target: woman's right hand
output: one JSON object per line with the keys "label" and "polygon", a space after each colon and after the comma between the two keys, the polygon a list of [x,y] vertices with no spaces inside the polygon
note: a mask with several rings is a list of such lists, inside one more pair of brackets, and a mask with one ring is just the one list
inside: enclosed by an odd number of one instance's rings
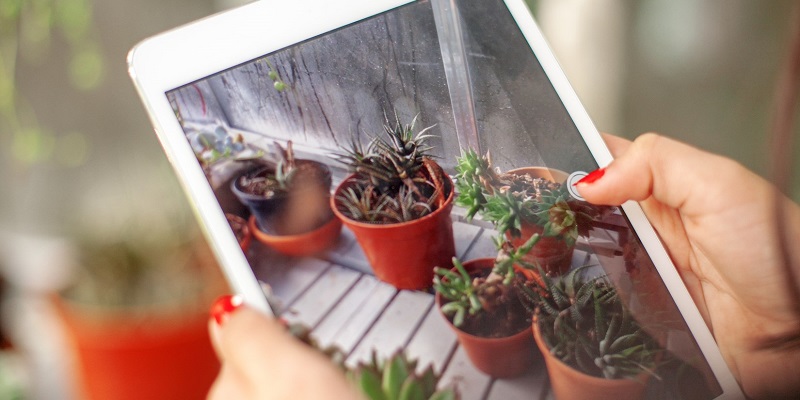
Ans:
{"label": "woman's right hand", "polygon": [[[577,189],[586,200],[594,204],[618,205],[628,200],[638,200],[660,236],[700,311],[713,333],[726,361],[748,395],[755,398],[800,398],[800,380],[797,375],[800,368],[800,305],[798,301],[800,266],[800,207],[779,193],[772,185],[734,161],[655,134],[644,134],[633,142],[610,135],[603,136],[616,159],[604,169],[597,171],[577,184]],[[778,218],[786,226],[782,237],[779,233]],[[780,244],[782,239],[792,254],[786,254]]]}

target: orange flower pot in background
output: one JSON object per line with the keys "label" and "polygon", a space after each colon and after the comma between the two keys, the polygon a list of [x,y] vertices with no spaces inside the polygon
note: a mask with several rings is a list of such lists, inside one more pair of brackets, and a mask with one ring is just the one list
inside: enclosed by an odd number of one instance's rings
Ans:
{"label": "orange flower pot in background", "polygon": [[219,364],[212,348],[207,331],[208,315],[197,313],[187,315],[175,313],[161,316],[145,316],[132,312],[99,313],[94,308],[78,306],[58,298],[56,303],[74,352],[80,393],[75,397],[90,400],[143,400],[204,399],[219,369]]}

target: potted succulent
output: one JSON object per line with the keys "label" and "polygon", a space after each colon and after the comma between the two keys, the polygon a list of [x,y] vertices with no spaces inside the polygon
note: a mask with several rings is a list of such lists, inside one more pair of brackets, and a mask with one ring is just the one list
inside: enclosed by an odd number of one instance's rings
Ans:
{"label": "potted succulent", "polygon": [[586,277],[587,267],[581,267],[564,276],[554,278],[543,274],[541,285],[523,287],[523,291],[528,307],[535,310],[533,328],[535,340],[544,357],[553,390],[557,399],[639,399],[643,397],[649,377],[656,376],[655,370],[663,352],[654,339],[645,332],[624,306],[607,276]]}
{"label": "potted succulent", "polygon": [[467,208],[467,218],[471,219],[479,212],[484,219],[495,224],[497,230],[506,234],[515,246],[519,246],[534,234],[542,235],[541,240],[526,258],[528,262],[540,265],[545,272],[551,274],[564,274],[570,267],[575,243],[578,235],[588,235],[593,220],[612,208],[601,206],[594,206],[571,197],[564,183],[568,175],[562,171],[541,167],[528,167],[502,172],[493,168],[489,154],[481,156],[471,149],[463,153],[457,160],[456,189],[460,193],[456,203]]}
{"label": "potted succulent", "polygon": [[431,149],[426,143],[428,127],[414,134],[415,119],[409,124],[403,125],[396,116],[394,127],[386,120],[385,137],[374,137],[365,148],[355,140],[348,151],[335,155],[339,161],[347,165],[352,173],[338,186],[331,201],[333,211],[355,235],[378,278],[400,289],[422,289],[431,286],[434,266],[448,264],[455,253],[452,223],[450,213],[454,196],[452,180],[428,154]]}
{"label": "potted succulent", "polygon": [[351,383],[355,385],[368,400],[455,400],[459,397],[453,388],[438,388],[440,376],[434,372],[431,364],[419,374],[416,360],[409,359],[405,353],[400,351],[393,354],[385,360],[381,361],[374,351],[369,362],[360,362],[353,368],[346,368],[344,364],[345,354],[339,349],[335,347],[322,348],[311,338],[309,329],[301,324],[293,324],[288,326],[290,333],[304,343],[323,353],[335,364],[344,370]]}
{"label": "potted succulent", "polygon": [[409,360],[403,352],[397,352],[385,360],[380,361],[374,352],[370,363],[361,363],[355,368],[347,372],[349,378],[369,400],[397,399],[402,400],[454,400],[458,397],[452,388],[437,389],[439,376],[434,372],[432,366],[428,366],[422,373],[417,373],[417,360]]}
{"label": "potted succulent", "polygon": [[233,180],[231,188],[235,195],[251,212],[250,229],[255,238],[282,253],[295,256],[315,254],[328,248],[338,240],[341,224],[333,215],[329,206],[331,175],[329,168],[325,164],[315,161],[295,158],[291,140],[284,149],[277,141],[274,145],[278,159],[276,167],[261,166],[244,172]]}
{"label": "potted succulent", "polygon": [[219,364],[210,343],[207,331],[207,311],[204,305],[223,292],[226,285],[205,242],[199,236],[188,241],[175,240],[175,236],[162,237],[158,236],[113,238],[110,242],[103,239],[86,239],[81,242],[79,264],[74,282],[54,299],[66,336],[74,355],[77,393],[75,398],[96,399],[144,399],[202,398],[210,387],[219,369]]}
{"label": "potted succulent", "polygon": [[488,258],[472,260],[463,264],[457,258],[453,259],[454,269],[439,268],[435,269],[434,286],[437,306],[456,334],[459,342],[474,365],[480,370],[496,378],[505,378],[517,376],[525,372],[533,363],[535,352],[530,328],[533,314],[525,305],[521,289],[527,285],[539,281],[525,267],[523,257],[540,239],[540,235],[534,235],[524,244],[516,249],[501,236],[496,239],[499,249],[497,259]]}

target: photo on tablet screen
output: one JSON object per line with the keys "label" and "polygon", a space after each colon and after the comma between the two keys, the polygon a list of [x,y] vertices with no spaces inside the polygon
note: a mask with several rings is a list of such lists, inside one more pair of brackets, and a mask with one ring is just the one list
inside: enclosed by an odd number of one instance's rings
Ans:
{"label": "photo on tablet screen", "polygon": [[[714,399],[722,391],[685,321],[621,209],[583,203],[571,184],[598,166],[528,43],[501,0],[455,1],[456,9],[438,6],[445,2],[415,2],[261,57],[168,92],[168,100],[257,278],[268,288],[272,304],[283,319],[309,326],[313,338],[323,346],[336,346],[347,355],[347,365],[369,360],[374,351],[384,357],[401,348],[423,368],[429,364],[443,377],[440,385],[455,385],[464,398],[535,398],[552,390],[538,346],[544,346],[574,368],[596,377],[624,378],[648,398]],[[502,337],[483,356],[473,336]],[[542,340],[537,346],[530,327],[535,313]],[[504,355],[498,342],[508,342],[512,352]],[[453,256],[465,270],[454,268]]]}

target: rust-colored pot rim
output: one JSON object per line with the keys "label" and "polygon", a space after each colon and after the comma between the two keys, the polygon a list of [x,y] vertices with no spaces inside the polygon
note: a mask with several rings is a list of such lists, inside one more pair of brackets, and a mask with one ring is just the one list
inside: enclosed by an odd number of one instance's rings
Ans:
{"label": "rust-colored pot rim", "polygon": [[[558,176],[563,176],[563,181],[550,180],[553,182],[564,184],[570,175],[565,171],[553,168],[542,166],[529,166],[527,167],[522,167],[513,169],[506,171],[506,173],[516,175],[521,175],[531,173],[537,171],[548,171],[551,176],[555,179],[558,179]],[[545,177],[537,173],[535,177],[543,178],[548,179]]]}
{"label": "rust-colored pot rim", "polygon": [[325,232],[329,230],[334,230],[336,226],[341,225],[341,222],[336,218],[331,217],[326,223],[317,228],[310,231],[299,234],[291,235],[271,235],[257,228],[255,217],[251,216],[248,222],[249,229],[256,238],[263,243],[268,244],[288,244],[296,242],[305,242],[311,240],[318,239],[319,236],[325,236]]}
{"label": "rust-colored pot rim", "polygon": [[[503,341],[520,337],[525,337],[528,333],[528,328],[526,327],[522,329],[518,332],[509,336],[490,338],[475,335],[464,331],[454,325],[447,316],[441,311],[442,303],[442,297],[440,293],[436,291],[435,298],[436,305],[440,314],[447,322],[452,329],[457,330],[459,334],[481,343]],[[478,258],[462,263],[469,273],[468,265],[476,270],[488,269],[493,266],[495,259],[493,258]],[[458,273],[454,266],[451,271]]]}
{"label": "rust-colored pot rim", "polygon": [[545,358],[556,364],[560,369],[569,370],[569,375],[574,376],[580,376],[580,379],[590,382],[593,385],[601,388],[606,387],[617,386],[621,383],[631,383],[644,384],[649,379],[650,375],[645,371],[632,378],[628,377],[609,379],[590,375],[576,369],[565,363],[555,356],[551,354],[549,349],[543,339],[538,324],[538,316],[534,315],[532,326],[534,339],[540,351]]}
{"label": "rust-colored pot rim", "polygon": [[340,194],[344,187],[352,182],[354,177],[358,174],[353,173],[346,178],[337,186],[333,196],[330,199],[331,208],[335,215],[349,226],[366,229],[399,229],[418,224],[423,224],[427,221],[436,218],[440,214],[445,211],[449,212],[454,199],[455,193],[453,182],[449,175],[445,175],[450,183],[450,192],[444,203],[433,212],[415,220],[397,223],[381,224],[373,224],[355,220],[345,215],[338,209],[336,197]]}

